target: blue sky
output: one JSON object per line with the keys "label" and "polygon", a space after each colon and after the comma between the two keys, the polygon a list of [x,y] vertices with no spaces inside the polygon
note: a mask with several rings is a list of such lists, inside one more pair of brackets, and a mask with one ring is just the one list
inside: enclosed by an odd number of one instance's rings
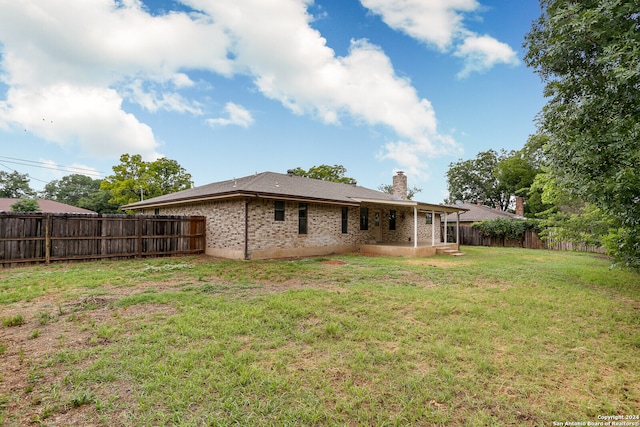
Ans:
{"label": "blue sky", "polygon": [[32,188],[41,189],[45,183],[73,172],[100,178],[110,174],[122,153],[141,154],[147,161],[164,156],[179,162],[199,185],[265,171],[284,172],[289,168],[339,164],[347,167],[347,174],[369,189],[390,183],[395,171],[404,170],[411,186],[423,188],[417,199],[427,202],[442,202],[446,196],[446,172],[451,161],[473,158],[480,150],[520,149],[535,130],[535,117],[545,103],[540,80],[523,62],[522,40],[541,11],[537,0],[133,0],[0,0],[0,170],[30,174]]}

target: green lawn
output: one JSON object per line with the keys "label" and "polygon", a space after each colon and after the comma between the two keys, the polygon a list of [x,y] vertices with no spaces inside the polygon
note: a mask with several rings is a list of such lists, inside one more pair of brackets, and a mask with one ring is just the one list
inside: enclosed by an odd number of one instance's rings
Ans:
{"label": "green lawn", "polygon": [[0,270],[0,425],[146,425],[223,426],[343,425],[412,426],[552,425],[557,422],[599,422],[599,416],[640,414],[640,274],[609,268],[609,260],[584,254],[516,249],[464,247],[465,256],[412,259],[350,255],[311,259],[268,261],[229,261],[200,257],[61,264]]}

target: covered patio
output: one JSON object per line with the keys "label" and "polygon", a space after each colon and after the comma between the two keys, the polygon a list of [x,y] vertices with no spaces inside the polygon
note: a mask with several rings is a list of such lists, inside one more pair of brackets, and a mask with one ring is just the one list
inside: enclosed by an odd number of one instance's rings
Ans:
{"label": "covered patio", "polygon": [[460,254],[459,249],[459,244],[455,243],[443,243],[441,242],[434,246],[429,243],[420,242],[417,245],[410,243],[384,243],[359,245],[359,253],[373,255],[411,257],[426,257],[433,256],[437,254]]}
{"label": "covered patio", "polygon": [[[394,227],[397,215],[402,218],[402,233],[393,233],[389,230],[385,229],[379,233],[377,238],[369,242],[358,244],[358,250],[364,254],[370,254],[392,256],[419,257],[427,257],[442,253],[454,254],[459,253],[460,237],[460,213],[468,210],[460,206],[438,205],[405,200],[386,201],[359,199],[361,206],[365,206],[370,203],[377,208],[381,208],[381,212],[393,218]],[[382,220],[379,228],[385,228]],[[374,229],[378,220],[374,219]]]}

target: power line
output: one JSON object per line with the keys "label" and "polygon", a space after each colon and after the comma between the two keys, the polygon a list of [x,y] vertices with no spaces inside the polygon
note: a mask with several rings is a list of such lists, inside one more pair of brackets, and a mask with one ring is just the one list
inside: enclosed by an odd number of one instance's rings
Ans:
{"label": "power line", "polygon": [[93,174],[102,173],[102,171],[96,171],[93,169],[89,168],[77,167],[73,166],[59,165],[53,162],[44,162],[18,158],[4,156],[0,156],[0,159],[6,159],[35,164],[39,164],[44,165],[51,167],[52,165],[58,168],[66,168],[71,170],[86,171],[93,173]]}
{"label": "power line", "polygon": [[36,161],[29,160],[3,156],[0,156],[0,158],[6,163],[18,164],[19,165],[60,171],[74,173],[82,174],[102,178],[102,172],[87,168],[59,165],[52,163]]}
{"label": "power line", "polygon": [[[20,173],[18,171],[2,163],[0,163],[0,166],[2,166],[6,169],[10,171],[16,172]],[[29,176],[30,181],[32,179],[46,184],[49,182],[33,177]]]}

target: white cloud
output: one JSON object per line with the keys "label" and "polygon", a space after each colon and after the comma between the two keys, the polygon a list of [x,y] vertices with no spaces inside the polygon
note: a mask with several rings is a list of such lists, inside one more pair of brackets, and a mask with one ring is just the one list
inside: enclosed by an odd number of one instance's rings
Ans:
{"label": "white cloud", "polygon": [[137,79],[125,85],[122,90],[125,96],[132,102],[151,112],[156,112],[159,110],[172,111],[197,115],[204,114],[197,103],[186,99],[178,93],[165,90],[162,85],[157,85],[150,82],[145,82],[140,79]]}
{"label": "white cloud", "polygon": [[411,37],[435,47],[443,52],[454,50],[454,55],[464,60],[464,66],[458,77],[463,78],[474,72],[483,72],[500,63],[516,66],[519,62],[516,53],[510,46],[487,35],[479,36],[465,27],[463,22],[465,13],[477,11],[481,7],[477,0],[360,0],[362,5],[381,17],[384,22],[393,29],[403,32]]}
{"label": "white cloud", "polygon": [[124,112],[121,107],[122,100],[115,90],[107,88],[87,86],[81,87],[64,84],[58,84],[42,87],[37,87],[10,89],[8,95],[9,101],[0,107],[15,123],[19,123],[27,131],[38,135],[45,139],[70,148],[79,145],[84,154],[98,158],[111,157],[117,153],[133,152],[142,154],[146,158],[152,159],[160,156],[156,151],[156,142],[151,128],[141,123],[131,114]]}
{"label": "white cloud", "polygon": [[308,14],[303,1],[285,0],[266,2],[233,0],[210,2],[202,0],[189,0],[188,4],[209,13],[215,22],[222,22],[233,37],[233,51],[238,65],[254,76],[255,85],[267,97],[277,100],[296,114],[311,114],[328,123],[338,123],[346,115],[368,125],[381,125],[390,129],[407,141],[401,148],[406,151],[405,157],[389,154],[387,158],[402,162],[414,155],[419,159],[419,167],[424,167],[426,158],[456,149],[456,145],[451,139],[438,133],[435,113],[430,101],[420,98],[408,79],[396,75],[390,60],[381,49],[365,40],[353,40],[347,56],[337,57],[320,33],[308,25],[313,18]]}
{"label": "white cloud", "polygon": [[479,3],[475,0],[361,0],[362,5],[380,16],[387,25],[394,29],[399,30],[416,39],[436,46],[442,50],[446,50],[455,38],[464,28],[462,23],[463,17],[462,12],[472,12],[479,8]]}
{"label": "white cloud", "polygon": [[[388,142],[378,154],[377,157],[383,160],[387,159],[395,161],[406,172],[411,176],[419,179],[426,180],[430,175],[426,166],[425,160],[439,155],[450,154],[462,154],[462,148],[455,141],[452,137],[444,135],[433,135],[434,141],[427,137],[416,140],[403,141],[403,140]],[[435,145],[438,150],[433,150]]]}
{"label": "white cloud", "polygon": [[228,114],[229,118],[221,118],[207,119],[206,122],[213,127],[222,126],[235,125],[247,128],[253,124],[254,120],[250,112],[243,107],[232,102],[228,102],[225,106],[225,110]]}
{"label": "white cloud", "polygon": [[455,55],[465,59],[465,67],[458,73],[458,77],[462,78],[466,77],[472,72],[482,72],[492,68],[496,63],[502,63],[517,66],[519,62],[513,50],[508,45],[486,35],[484,36],[473,36],[467,37],[461,45],[457,47]]}
{"label": "white cloud", "polygon": [[[296,114],[310,114],[327,123],[337,124],[347,116],[369,126],[382,126],[392,131],[401,142],[387,143],[381,157],[395,160],[403,167],[424,168],[424,159],[457,149],[455,142],[438,131],[435,111],[428,100],[420,97],[409,79],[397,75],[389,58],[380,48],[365,40],[353,40],[348,55],[339,58],[319,32],[310,26],[313,19],[306,9],[313,0],[183,0],[184,4],[199,12],[172,12],[162,15],[151,15],[135,0],[120,1],[108,0],[0,0],[0,41],[4,47],[0,65],[4,81],[9,88],[5,100],[0,100],[0,125],[20,126],[47,140],[92,156],[117,158],[122,153],[140,153],[147,159],[158,158],[158,143],[151,128],[123,108],[123,100],[136,103],[149,112],[166,111],[203,115],[203,105],[183,95],[183,90],[197,85],[189,76],[190,71],[201,70],[223,76],[249,75],[262,95],[280,102]],[[442,48],[460,37],[462,13],[478,7],[476,0],[451,0],[446,7],[434,0],[408,0],[396,3],[393,10],[380,0],[366,0],[367,5],[412,35]],[[212,126],[235,125],[249,127],[254,120],[249,110],[230,101],[224,109],[228,116],[206,120]],[[469,53],[490,51],[470,48]]]}
{"label": "white cloud", "polygon": [[[224,75],[232,74],[232,62],[226,58],[228,39],[220,27],[212,24],[208,16],[201,14],[171,13],[161,16],[152,16],[143,9],[138,1],[84,0],[15,1],[0,0],[0,39],[3,49],[0,65],[3,81],[9,87],[6,100],[0,102],[0,127],[23,127],[45,139],[67,147],[74,146],[89,155],[116,158],[124,152],[141,153],[148,159],[158,157],[156,140],[150,127],[122,109],[123,96],[151,111],[164,110],[201,114],[199,106],[185,99],[175,91],[195,84],[182,70],[203,68]],[[65,118],[47,127],[38,122],[38,116],[49,117],[54,113]],[[152,82],[146,85],[131,82]]]}
{"label": "white cloud", "polygon": [[182,73],[175,73],[172,78],[172,81],[176,88],[182,88],[191,87],[195,85],[195,84],[186,74]]}
{"label": "white cloud", "polygon": [[395,159],[403,168],[416,163],[418,159],[422,159],[446,153],[455,144],[438,132],[435,112],[428,99],[420,98],[408,79],[399,77],[394,72],[388,57],[378,48],[365,41],[353,41],[348,57],[338,58],[347,78],[341,89],[335,92],[337,109],[343,109],[372,125],[387,125],[406,141],[402,143],[389,143],[385,147],[388,153],[384,158]]}

